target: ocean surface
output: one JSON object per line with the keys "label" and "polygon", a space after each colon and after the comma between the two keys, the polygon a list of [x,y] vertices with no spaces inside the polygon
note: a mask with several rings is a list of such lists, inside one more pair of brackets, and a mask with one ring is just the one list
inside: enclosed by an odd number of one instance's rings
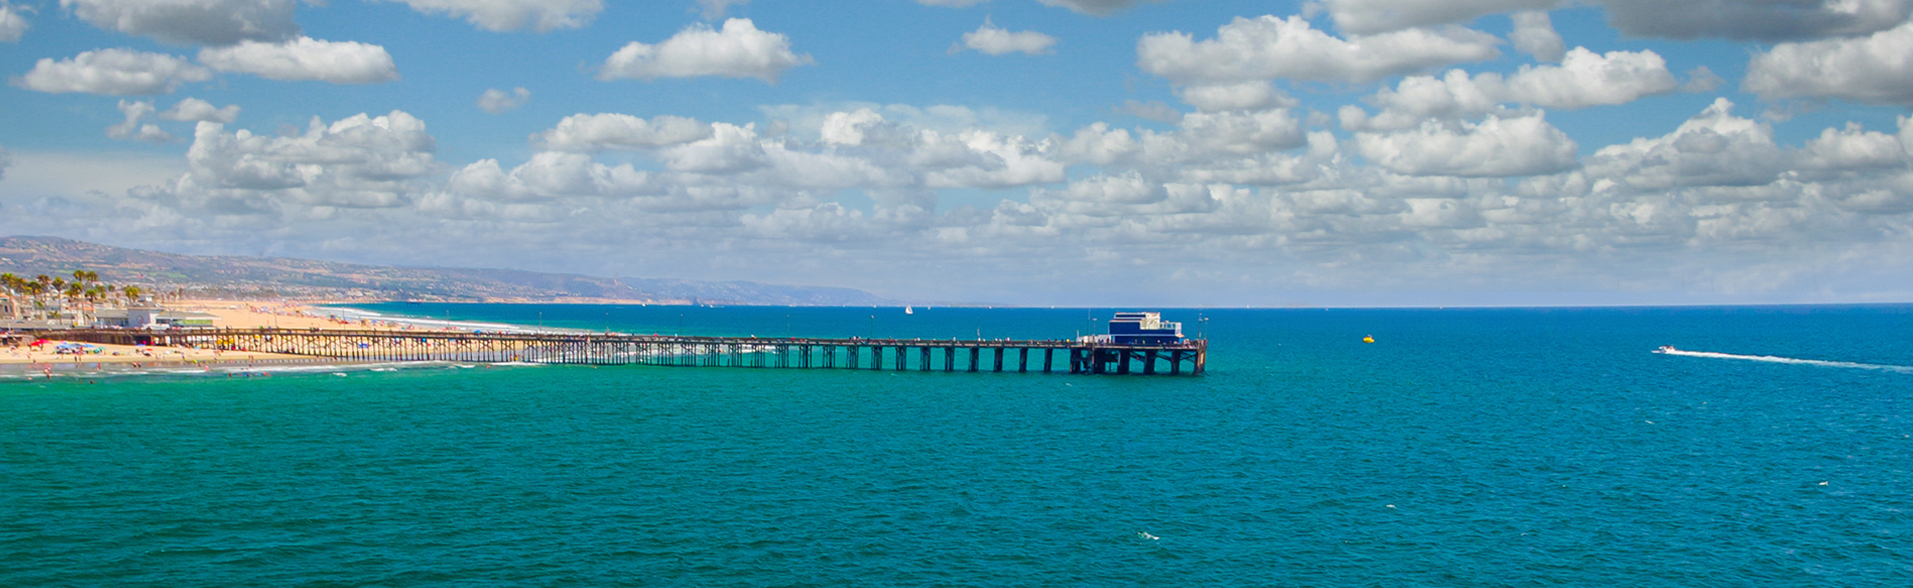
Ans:
{"label": "ocean surface", "polygon": [[[1911,586],[1913,575],[1913,306],[1751,308],[1439,310],[1166,310],[1211,340],[1208,374],[1200,377],[937,373],[670,367],[458,366],[326,368],[249,377],[180,374],[0,381],[0,586]],[[639,333],[1061,339],[1101,328],[1111,309],[759,308],[393,304],[362,308],[389,315]]]}

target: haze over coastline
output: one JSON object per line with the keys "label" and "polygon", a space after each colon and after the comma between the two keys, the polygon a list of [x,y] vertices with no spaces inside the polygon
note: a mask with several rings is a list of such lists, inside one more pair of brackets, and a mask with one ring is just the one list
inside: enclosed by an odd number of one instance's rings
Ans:
{"label": "haze over coastline", "polygon": [[843,288],[768,285],[748,282],[704,282],[649,278],[610,278],[513,270],[458,268],[401,268],[292,259],[239,256],[197,256],[128,249],[49,237],[0,237],[0,272],[31,276],[38,274],[65,275],[78,268],[98,271],[109,281],[136,283],[156,292],[183,290],[181,297],[292,298],[315,300],[404,300],[661,304],[718,304],[867,306],[893,303],[867,293]]}

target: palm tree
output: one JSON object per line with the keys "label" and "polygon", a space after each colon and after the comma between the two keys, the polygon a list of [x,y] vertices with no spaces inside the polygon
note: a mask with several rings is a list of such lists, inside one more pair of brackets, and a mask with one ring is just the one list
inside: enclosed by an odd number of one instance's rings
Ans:
{"label": "palm tree", "polygon": [[13,312],[18,312],[20,305],[18,294],[23,293],[25,281],[14,274],[10,273],[0,273],[0,291],[3,291],[9,302],[9,307],[13,309]]}

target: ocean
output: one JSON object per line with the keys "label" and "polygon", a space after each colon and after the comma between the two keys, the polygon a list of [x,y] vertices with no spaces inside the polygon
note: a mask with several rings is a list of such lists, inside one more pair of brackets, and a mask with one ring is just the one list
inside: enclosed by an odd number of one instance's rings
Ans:
{"label": "ocean", "polygon": [[[1165,310],[1211,340],[1207,375],[1170,377],[665,367],[507,366],[342,367],[250,377],[180,374],[0,381],[0,586],[1909,586],[1913,571],[1913,306],[1391,310]],[[1101,329],[1112,309],[748,308],[520,305],[387,304],[360,308],[389,315],[638,333],[973,338],[1064,338]]]}

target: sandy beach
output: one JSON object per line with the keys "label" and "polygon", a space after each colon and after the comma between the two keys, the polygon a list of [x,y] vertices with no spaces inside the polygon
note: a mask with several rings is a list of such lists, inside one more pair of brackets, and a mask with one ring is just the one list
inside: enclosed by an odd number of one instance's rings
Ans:
{"label": "sandy beach", "polygon": [[[36,365],[59,364],[73,366],[85,364],[157,364],[217,365],[262,360],[280,360],[302,357],[291,355],[241,351],[225,351],[221,350],[83,343],[48,339],[42,346],[23,345],[11,346],[0,351],[0,364],[21,364]],[[78,354],[56,353],[56,349],[67,344],[84,346],[87,352]]]}
{"label": "sandy beach", "polygon": [[[151,364],[198,366],[221,366],[300,359],[305,356],[244,351],[83,343],[48,339],[42,346],[16,345],[0,349],[0,365],[59,365],[65,367],[111,365],[125,367],[136,367]],[[312,301],[261,302],[252,301],[189,300],[166,304],[169,309],[205,312],[217,316],[216,325],[221,328],[248,329],[266,327],[333,330],[450,331],[463,330],[453,327],[431,328],[398,322],[368,318],[348,318],[342,313],[334,313]],[[70,343],[85,346],[85,353],[56,353],[57,348]]]}
{"label": "sandy beach", "polygon": [[420,330],[453,331],[466,330],[455,328],[427,328],[403,322],[364,318],[350,318],[347,314],[320,306],[326,301],[286,301],[280,302],[201,300],[187,300],[165,304],[170,309],[204,312],[218,316],[216,325],[222,328],[248,329],[266,327],[301,329],[317,328],[327,330],[337,329],[415,331]]}

